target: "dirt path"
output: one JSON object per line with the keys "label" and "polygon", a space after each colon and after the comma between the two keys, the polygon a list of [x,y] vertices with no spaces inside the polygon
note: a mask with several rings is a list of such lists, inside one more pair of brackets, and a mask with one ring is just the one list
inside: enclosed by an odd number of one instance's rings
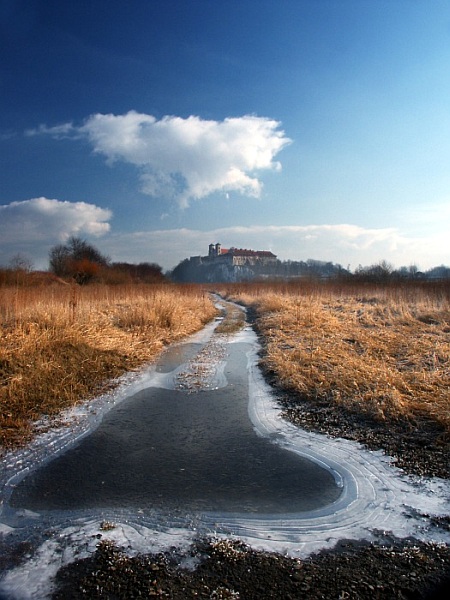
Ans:
{"label": "dirt path", "polygon": [[[96,535],[98,544],[95,553],[60,568],[56,578],[57,588],[52,594],[53,599],[89,598],[128,599],[141,597],[222,599],[235,598],[250,600],[307,598],[346,599],[402,599],[441,598],[450,585],[450,550],[448,545],[397,539],[385,532],[380,532],[375,543],[340,540],[335,548],[301,559],[257,550],[237,540],[200,537],[187,553],[173,547],[164,552],[148,553],[143,548],[137,555],[121,549],[108,540],[108,532],[116,526],[105,521]],[[186,367],[178,372],[176,382],[180,389],[189,389],[192,393],[208,387],[213,379],[213,364],[223,360],[225,353],[225,338],[213,336],[196,358],[187,362]],[[37,549],[31,542],[22,541],[15,549],[15,553],[3,552],[0,567],[10,569],[15,565],[25,564]],[[325,414],[329,423],[333,423],[333,434],[340,435],[348,431],[350,424],[336,415]],[[450,518],[435,519],[437,528],[450,530]],[[37,598],[24,589],[10,598]],[[324,430],[325,425],[319,426],[323,416],[310,423],[310,428]],[[282,397],[285,410],[289,410],[289,400]],[[354,427],[355,437],[360,440],[358,433],[362,428]],[[398,441],[399,447],[403,439],[399,431]]]}

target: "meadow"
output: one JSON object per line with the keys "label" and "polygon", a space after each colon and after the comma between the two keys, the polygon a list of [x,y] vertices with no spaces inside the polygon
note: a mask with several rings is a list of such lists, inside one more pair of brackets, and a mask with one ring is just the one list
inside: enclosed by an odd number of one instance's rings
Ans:
{"label": "meadow", "polygon": [[432,419],[450,433],[450,282],[412,282],[405,284],[378,285],[346,282],[298,282],[289,284],[239,284],[223,287],[222,294],[250,307],[256,313],[256,323],[263,340],[262,366],[281,387],[311,401],[325,401],[351,412],[365,415],[379,422],[401,419],[409,421],[412,428],[418,418]]}
{"label": "meadow", "polygon": [[44,417],[55,417],[62,409],[106,391],[115,378],[152,360],[168,345],[200,329],[216,315],[216,311],[207,293],[199,286],[153,285],[138,284],[122,285],[94,285],[80,286],[56,282],[38,286],[0,286],[0,444],[4,449],[27,443],[33,436],[36,422]]}
{"label": "meadow", "polygon": [[[431,419],[450,436],[450,287],[448,282],[381,285],[345,282],[298,281],[290,283],[260,283],[215,285],[215,291],[250,308],[263,343],[262,365],[266,373],[282,388],[312,402],[321,401],[385,423],[403,418],[413,426],[418,418]],[[155,359],[164,347],[202,328],[217,313],[207,289],[201,285],[143,284],[110,285],[96,284],[81,286],[54,281],[50,284],[29,286],[22,284],[0,286],[0,443],[5,449],[28,443],[35,431],[35,423],[45,417],[55,418],[64,408],[108,390],[118,376]],[[234,309],[217,330],[230,333],[242,326],[242,311]]]}

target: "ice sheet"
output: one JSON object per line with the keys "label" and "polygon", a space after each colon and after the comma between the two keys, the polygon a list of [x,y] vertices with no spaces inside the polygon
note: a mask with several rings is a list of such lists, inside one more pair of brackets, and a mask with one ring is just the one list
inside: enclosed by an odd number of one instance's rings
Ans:
{"label": "ice sheet", "polygon": [[[421,540],[450,543],[450,533],[433,525],[426,515],[442,516],[450,513],[450,481],[406,476],[380,452],[368,451],[355,442],[303,431],[281,418],[279,409],[258,367],[258,342],[255,333],[248,327],[234,336],[213,336],[214,324],[186,342],[199,344],[202,349],[209,343],[214,343],[216,349],[211,355],[208,375],[200,385],[227,385],[224,374],[225,354],[217,349],[229,343],[245,342],[252,346],[247,356],[250,393],[249,402],[249,416],[258,435],[270,437],[272,442],[317,462],[332,473],[343,492],[338,500],[325,508],[309,513],[279,515],[247,516],[236,514],[161,514],[155,511],[145,512],[108,511],[85,513],[80,512],[45,514],[40,515],[24,511],[14,511],[6,504],[13,486],[33,468],[63,451],[78,439],[96,427],[103,414],[123,399],[147,387],[166,387],[175,386],[180,374],[192,368],[193,362],[181,365],[170,373],[159,373],[155,366],[123,378],[115,391],[67,412],[64,417],[67,425],[41,434],[31,446],[22,451],[8,454],[3,458],[0,479],[2,506],[0,517],[0,535],[3,540],[24,540],[32,534],[41,540],[35,553],[21,565],[7,572],[0,583],[1,597],[18,599],[45,598],[51,593],[52,578],[60,566],[93,553],[100,538],[113,540],[130,553],[160,551],[176,547],[185,552],[197,537],[239,538],[255,548],[302,557],[320,549],[333,547],[340,539],[371,539],[380,531],[400,537],[413,536]],[[115,525],[106,531],[101,524],[106,520]]]}

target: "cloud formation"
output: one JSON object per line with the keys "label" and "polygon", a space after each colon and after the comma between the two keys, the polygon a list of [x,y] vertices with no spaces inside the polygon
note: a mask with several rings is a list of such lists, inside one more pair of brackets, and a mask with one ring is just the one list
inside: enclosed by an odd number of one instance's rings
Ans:
{"label": "cloud formation", "polygon": [[[159,263],[165,268],[175,267],[181,260],[190,256],[207,254],[209,243],[221,242],[226,247],[231,246],[273,251],[280,260],[301,260],[314,259],[339,263],[346,268],[350,265],[353,271],[359,264],[366,266],[385,260],[397,266],[416,264],[423,270],[442,263],[442,240],[436,240],[432,237],[414,238],[394,228],[369,229],[349,224],[330,225],[228,227],[205,231],[184,228],[178,229],[145,231],[123,234],[119,233],[108,236],[102,241],[102,251],[111,256],[113,260],[125,260],[131,262],[149,261]],[[423,262],[423,256],[427,256],[427,262]],[[450,263],[450,253],[446,262]]]}
{"label": "cloud formation", "polygon": [[65,202],[41,197],[0,207],[0,265],[6,265],[15,254],[24,254],[31,259],[36,268],[48,268],[48,250],[57,243],[64,242],[70,235],[101,237],[97,245],[100,251],[114,261],[141,262],[155,262],[167,269],[172,268],[185,258],[196,255],[206,255],[210,243],[220,242],[225,246],[245,247],[257,250],[271,250],[282,260],[301,260],[314,259],[338,263],[353,270],[360,264],[366,266],[385,260],[397,266],[416,264],[423,270],[443,263],[450,266],[450,252],[443,253],[443,248],[448,248],[446,230],[439,235],[433,234],[415,237],[395,228],[364,228],[353,224],[227,227],[204,231],[185,228],[140,231],[125,233],[110,231],[111,211],[83,202]]}
{"label": "cloud formation", "polygon": [[71,235],[80,236],[86,235],[98,237],[109,232],[110,226],[108,222],[112,216],[111,211],[85,202],[71,202],[41,197],[22,201],[13,202],[7,205],[0,205],[0,254],[1,262],[5,262],[15,253],[28,253],[33,260],[41,261],[43,256],[47,256],[49,248],[56,243],[65,242]]}
{"label": "cloud formation", "polygon": [[291,141],[280,128],[280,122],[271,119],[249,115],[221,120],[205,120],[195,116],[186,117],[166,116],[159,120],[151,115],[131,111],[123,115],[96,114],[89,117],[82,126],[76,127],[71,122],[53,127],[41,126],[37,129],[28,131],[28,135],[46,134],[57,138],[70,137],[87,138],[96,152],[105,156],[111,165],[116,161],[123,161],[138,167],[142,191],[148,195],[177,200],[181,207],[188,207],[189,201],[203,198],[214,192],[226,193],[235,191],[247,196],[260,197],[262,184],[258,177],[261,172],[267,170],[281,170],[281,164],[273,159]]}
{"label": "cloud formation", "polygon": [[3,243],[26,241],[53,240],[64,241],[72,235],[79,235],[83,234],[97,236],[103,235],[109,231],[110,226],[107,221],[111,219],[112,215],[111,211],[88,203],[63,201],[41,197],[22,201],[18,201],[5,205],[0,205],[0,237]]}

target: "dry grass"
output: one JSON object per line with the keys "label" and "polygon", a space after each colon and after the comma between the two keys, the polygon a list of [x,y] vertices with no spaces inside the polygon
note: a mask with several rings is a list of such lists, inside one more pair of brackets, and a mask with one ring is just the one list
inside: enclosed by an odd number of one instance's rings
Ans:
{"label": "dry grass", "polygon": [[257,285],[243,286],[228,290],[229,295],[255,308],[258,316],[258,324],[266,345],[265,367],[274,373],[282,386],[311,399],[325,399],[355,411],[366,413],[379,420],[405,418],[412,420],[419,416],[427,416],[440,423],[450,432],[450,316],[449,287],[445,286],[420,286],[405,288],[354,288],[329,285],[274,287]]}
{"label": "dry grass", "polygon": [[107,388],[112,379],[153,359],[168,344],[198,330],[217,313],[206,293],[199,286],[148,286],[144,285],[79,287],[58,285],[34,288],[0,287],[0,442],[5,448],[27,442],[33,434],[33,423],[44,415],[54,416],[64,408],[94,395]]}
{"label": "dry grass", "polygon": [[240,330],[241,330],[245,323],[245,312],[238,307],[228,303],[225,307],[225,314],[223,320],[217,327],[215,331],[218,333],[227,334],[235,333]]}

